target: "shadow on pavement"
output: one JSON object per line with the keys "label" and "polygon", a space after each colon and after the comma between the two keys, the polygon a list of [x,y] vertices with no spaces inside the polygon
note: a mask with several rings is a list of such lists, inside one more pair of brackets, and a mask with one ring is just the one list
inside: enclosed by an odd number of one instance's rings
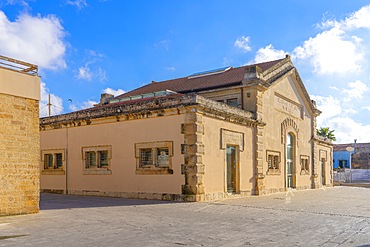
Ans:
{"label": "shadow on pavement", "polygon": [[140,206],[147,205],[166,204],[170,204],[179,203],[181,202],[166,201],[162,201],[134,199],[118,198],[107,197],[89,196],[83,196],[69,195],[59,194],[41,193],[40,198],[40,210],[70,209],[75,208],[85,208],[104,207],[127,206]]}

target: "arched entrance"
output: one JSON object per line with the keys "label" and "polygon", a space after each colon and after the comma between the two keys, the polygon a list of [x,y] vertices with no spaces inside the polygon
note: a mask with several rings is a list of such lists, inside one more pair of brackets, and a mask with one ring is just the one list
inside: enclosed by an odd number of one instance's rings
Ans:
{"label": "arched entrance", "polygon": [[288,133],[286,137],[286,188],[293,188],[294,186],[294,162],[294,151],[295,153],[294,146],[294,136],[292,133]]}

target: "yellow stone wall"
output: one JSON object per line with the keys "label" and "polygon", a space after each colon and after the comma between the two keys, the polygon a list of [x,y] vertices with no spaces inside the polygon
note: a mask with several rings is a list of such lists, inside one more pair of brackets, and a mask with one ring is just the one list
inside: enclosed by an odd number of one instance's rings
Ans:
{"label": "yellow stone wall", "polygon": [[[27,75],[11,71],[4,69],[0,69],[0,169],[0,216],[21,214],[36,213],[39,211],[39,142],[39,89],[39,78],[36,76]],[[27,91],[24,87],[28,88],[34,93],[27,92],[27,96],[21,91]],[[19,94],[17,88],[18,86],[23,87]]]}

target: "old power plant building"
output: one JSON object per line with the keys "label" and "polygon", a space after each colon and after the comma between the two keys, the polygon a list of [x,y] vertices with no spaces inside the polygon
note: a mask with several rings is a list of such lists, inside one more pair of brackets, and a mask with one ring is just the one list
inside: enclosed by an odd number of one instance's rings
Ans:
{"label": "old power plant building", "polygon": [[316,135],[316,117],[321,113],[310,98],[300,77],[289,56],[283,59],[235,68],[231,67],[194,74],[186,77],[159,82],[154,82],[119,96],[103,95],[99,104],[93,108],[41,119],[41,191],[85,195],[95,195],[168,200],[203,201],[250,195],[259,195],[285,191],[291,188],[300,189],[319,188],[323,186],[332,186],[332,144]]}
{"label": "old power plant building", "polygon": [[39,211],[39,191],[40,187],[39,148],[40,139],[39,128],[39,109],[40,87],[40,79],[37,75],[38,70],[37,66],[27,63],[6,57],[0,55],[0,150],[2,155],[0,157],[0,216],[31,213],[35,213]]}

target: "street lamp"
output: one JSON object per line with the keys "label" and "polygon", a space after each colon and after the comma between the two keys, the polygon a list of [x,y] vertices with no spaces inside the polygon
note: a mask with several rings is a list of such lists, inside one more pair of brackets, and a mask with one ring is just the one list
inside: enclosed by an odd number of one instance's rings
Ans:
{"label": "street lamp", "polygon": [[352,184],[352,172],[351,167],[352,169],[352,163],[351,165],[352,161],[352,154],[354,150],[354,148],[349,146],[349,147],[346,148],[346,152],[347,150],[350,154],[349,164],[350,172],[350,181]]}

